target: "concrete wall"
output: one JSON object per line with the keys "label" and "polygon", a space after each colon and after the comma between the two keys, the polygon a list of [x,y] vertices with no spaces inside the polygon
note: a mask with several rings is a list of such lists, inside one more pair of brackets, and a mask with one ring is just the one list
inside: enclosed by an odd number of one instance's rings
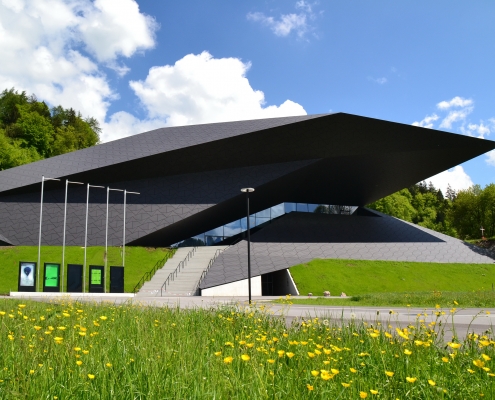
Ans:
{"label": "concrete wall", "polygon": [[[202,296],[248,296],[248,279],[238,281],[234,282],[213,287],[207,289],[203,289],[201,293]],[[261,276],[251,277],[251,292],[252,296],[262,296],[261,283]]]}

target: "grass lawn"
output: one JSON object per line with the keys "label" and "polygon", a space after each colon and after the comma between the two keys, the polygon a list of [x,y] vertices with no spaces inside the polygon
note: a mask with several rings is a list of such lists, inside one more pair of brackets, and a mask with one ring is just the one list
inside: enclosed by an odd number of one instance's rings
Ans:
{"label": "grass lawn", "polygon": [[316,259],[308,263],[297,265],[289,269],[301,295],[306,295],[311,292],[316,296],[322,296],[324,291],[330,291],[332,295],[340,295],[342,291],[349,296],[373,293],[398,292],[423,292],[444,291],[457,292],[490,291],[495,280],[495,264],[428,263],[410,262],[382,261],[327,259]]}
{"label": "grass lawn", "polygon": [[[4,294],[13,291],[17,291],[18,285],[18,267],[19,261],[28,261],[37,262],[38,246],[17,246],[13,247],[0,247],[0,293]],[[156,262],[163,259],[171,250],[163,248],[156,248],[130,247],[126,247],[124,284],[126,292],[131,292],[136,284],[142,276],[154,266]],[[62,255],[62,246],[42,246],[41,251],[41,278],[43,275],[43,266],[45,262],[61,263]],[[87,263],[88,269],[86,273],[87,280],[89,275],[89,265],[104,265],[104,247],[88,247],[87,254]],[[75,246],[66,246],[65,258],[66,264],[83,264],[84,252],[83,248]],[[114,265],[117,266],[122,265],[122,249],[119,247],[108,247],[108,266]],[[107,275],[107,287],[109,287],[109,278]]]}
{"label": "grass lawn", "polygon": [[[445,292],[434,291],[430,292],[383,293],[366,294],[344,298],[335,298],[315,297],[304,299],[296,298],[298,299],[291,298],[290,302],[294,304],[298,304],[332,306],[349,306],[353,307],[366,306],[395,307],[434,307],[437,305],[444,307],[466,308],[471,307],[495,307],[495,292],[491,291],[461,292]],[[275,302],[279,303],[284,303],[288,300],[284,298]]]}
{"label": "grass lawn", "polygon": [[300,321],[287,328],[283,319],[273,318],[269,309],[237,307],[181,310],[177,308],[160,308],[105,304],[73,303],[60,299],[48,303],[3,299],[0,303],[0,399],[189,399],[454,399],[495,398],[495,351],[493,338],[470,335],[463,341],[445,342],[439,323],[425,325],[420,321],[398,330],[393,330],[385,324],[371,326],[359,321],[342,323],[339,319],[317,319]]}

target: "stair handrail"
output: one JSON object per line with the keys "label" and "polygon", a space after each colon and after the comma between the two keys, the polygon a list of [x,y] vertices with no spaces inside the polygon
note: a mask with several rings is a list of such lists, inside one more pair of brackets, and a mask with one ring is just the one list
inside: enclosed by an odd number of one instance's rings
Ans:
{"label": "stair handrail", "polygon": [[150,280],[156,272],[159,269],[164,266],[164,265],[168,259],[172,257],[175,252],[176,251],[170,250],[169,250],[163,259],[156,262],[156,263],[150,271],[144,273],[143,276],[138,282],[135,286],[132,292],[136,294],[139,290],[144,284],[146,282]]}
{"label": "stair handrail", "polygon": [[170,284],[170,281],[174,281],[179,272],[186,266],[188,261],[193,257],[196,251],[197,247],[196,245],[192,250],[190,250],[184,259],[180,262],[179,263],[175,270],[171,272],[161,287],[160,292],[160,296],[163,296],[163,291],[167,289],[166,288],[167,284]]}
{"label": "stair handrail", "polygon": [[193,292],[197,295],[199,290],[199,287],[202,282],[206,276],[210,268],[217,258],[225,249],[217,249],[214,255],[210,260],[207,266],[203,271],[197,284]]}

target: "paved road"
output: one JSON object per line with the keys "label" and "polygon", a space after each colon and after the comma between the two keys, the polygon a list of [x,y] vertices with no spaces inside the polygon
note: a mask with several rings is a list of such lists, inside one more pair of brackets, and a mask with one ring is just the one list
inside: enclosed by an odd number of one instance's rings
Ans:
{"label": "paved road", "polygon": [[[327,319],[338,322],[347,322],[353,320],[359,321],[363,320],[375,326],[379,323],[388,325],[404,327],[408,325],[415,325],[418,320],[422,320],[427,324],[436,320],[444,328],[445,340],[451,340],[452,336],[456,336],[461,339],[465,337],[468,332],[474,332],[479,334],[490,333],[494,331],[495,319],[495,308],[482,309],[478,308],[460,309],[453,315],[448,310],[444,310],[445,314],[438,317],[433,314],[436,309],[412,308],[358,307],[342,306],[331,306],[283,305],[270,303],[280,297],[264,297],[253,297],[253,301],[257,304],[267,304],[275,316],[284,317],[288,326],[301,319],[316,318]],[[103,297],[85,296],[77,300],[92,302],[110,302],[116,304],[130,303],[135,304],[150,305],[160,307],[164,306],[186,308],[207,308],[225,305],[234,305],[244,307],[248,306],[248,297],[136,297],[132,298],[108,294]],[[54,300],[50,297],[30,294],[30,299],[40,301]]]}

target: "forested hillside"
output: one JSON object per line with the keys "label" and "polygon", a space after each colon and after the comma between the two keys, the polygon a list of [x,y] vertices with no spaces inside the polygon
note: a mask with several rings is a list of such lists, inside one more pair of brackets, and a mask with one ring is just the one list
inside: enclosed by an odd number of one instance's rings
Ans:
{"label": "forested hillside", "polygon": [[395,193],[366,206],[384,213],[464,240],[469,239],[479,239],[482,235],[481,227],[485,228],[484,237],[495,237],[495,184],[490,184],[482,188],[477,184],[468,189],[456,192],[449,187],[444,195],[441,190],[435,188],[431,183],[422,182],[411,187]]}
{"label": "forested hillside", "polygon": [[45,102],[39,102],[34,94],[29,96],[24,92],[19,92],[13,89],[3,91],[0,95],[0,171],[9,168],[57,155],[92,146],[99,143],[100,126],[95,118],[83,118],[81,114],[71,108],[65,110],[61,105],[50,109]]}

